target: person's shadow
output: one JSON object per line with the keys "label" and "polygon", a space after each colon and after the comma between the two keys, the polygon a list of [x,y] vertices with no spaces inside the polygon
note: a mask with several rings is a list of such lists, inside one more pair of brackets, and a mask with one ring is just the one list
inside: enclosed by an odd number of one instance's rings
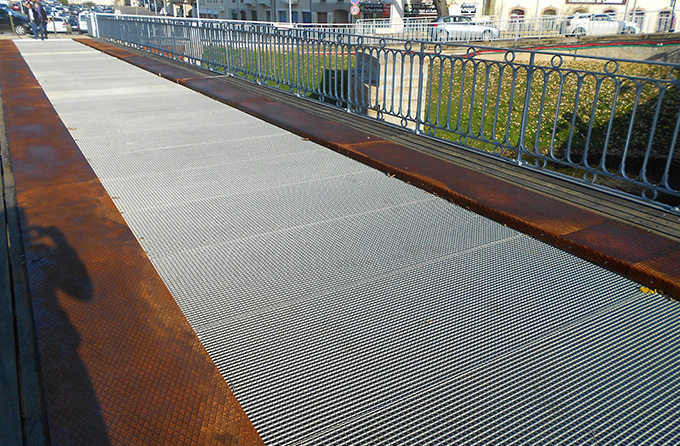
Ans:
{"label": "person's shadow", "polygon": [[51,442],[55,445],[110,445],[107,429],[102,417],[101,408],[87,370],[79,356],[78,350],[81,339],[77,330],[71,322],[65,309],[72,305],[81,305],[92,301],[94,294],[91,280],[85,267],[60,230],[55,227],[29,226],[24,215],[22,219],[25,256],[29,279],[32,303],[40,354],[40,363]]}

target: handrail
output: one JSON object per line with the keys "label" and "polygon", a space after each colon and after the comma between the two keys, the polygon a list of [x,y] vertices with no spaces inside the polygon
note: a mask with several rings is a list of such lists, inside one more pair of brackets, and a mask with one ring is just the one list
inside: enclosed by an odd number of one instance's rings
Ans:
{"label": "handrail", "polygon": [[680,150],[677,146],[680,129],[680,64],[500,48],[370,36],[300,27],[285,29],[264,23],[99,15],[95,16],[99,37],[193,64],[227,75],[239,77],[376,119],[474,151],[480,151],[529,169],[541,171],[680,215]]}

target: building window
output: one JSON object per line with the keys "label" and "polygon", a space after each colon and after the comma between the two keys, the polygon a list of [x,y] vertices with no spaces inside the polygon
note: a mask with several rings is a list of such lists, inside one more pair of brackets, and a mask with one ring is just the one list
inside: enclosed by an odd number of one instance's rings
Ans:
{"label": "building window", "polygon": [[317,15],[317,23],[328,23],[328,13],[326,12],[318,12]]}
{"label": "building window", "polygon": [[252,10],[251,13],[251,20],[253,21],[257,21],[257,12],[256,10]]}
{"label": "building window", "polygon": [[311,12],[302,12],[302,19],[303,23],[310,23],[312,22],[311,17]]}
{"label": "building window", "polygon": [[631,14],[631,21],[633,21],[642,31],[644,20],[645,12],[640,10],[637,10],[632,13]]}
{"label": "building window", "polygon": [[657,27],[657,32],[665,32],[669,31],[671,22],[671,12],[669,11],[660,11],[659,13],[659,17]]}
{"label": "building window", "polygon": [[293,11],[291,12],[292,22],[295,23],[299,23],[298,15],[298,11]]}
{"label": "building window", "polygon": [[541,18],[540,25],[541,31],[548,32],[555,30],[559,27],[555,17],[557,13],[556,9],[552,8],[548,8],[543,11],[543,15]]}
{"label": "building window", "polygon": [[520,8],[516,8],[511,10],[510,15],[510,29],[515,33],[519,32],[523,30],[525,25],[524,22],[525,11]]}
{"label": "building window", "polygon": [[266,13],[266,20],[267,22],[271,22],[271,11],[267,10]]}
{"label": "building window", "polygon": [[287,11],[281,10],[279,12],[279,22],[287,22]]}

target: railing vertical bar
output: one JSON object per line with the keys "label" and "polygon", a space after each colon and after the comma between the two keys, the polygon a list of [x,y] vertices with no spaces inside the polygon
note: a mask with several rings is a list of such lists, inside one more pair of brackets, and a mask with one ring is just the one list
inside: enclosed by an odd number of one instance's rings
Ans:
{"label": "railing vertical bar", "polygon": [[533,77],[535,65],[536,52],[532,52],[530,55],[529,64],[527,68],[527,75],[525,93],[525,97],[521,120],[520,127],[520,135],[518,140],[517,149],[516,160],[519,164],[522,160],[523,155],[526,151],[525,141],[528,122],[529,112],[531,105],[531,96]]}

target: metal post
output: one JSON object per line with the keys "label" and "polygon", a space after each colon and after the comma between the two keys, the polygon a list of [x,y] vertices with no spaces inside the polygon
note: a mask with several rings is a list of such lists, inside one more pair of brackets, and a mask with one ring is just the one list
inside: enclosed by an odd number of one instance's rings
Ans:
{"label": "metal post", "polygon": [[526,151],[525,144],[525,137],[528,118],[528,114],[530,105],[532,80],[535,67],[535,60],[536,52],[532,52],[530,58],[529,65],[527,73],[526,90],[523,110],[520,131],[520,137],[518,143],[517,158],[517,162],[521,163],[523,153]]}
{"label": "metal post", "polygon": [[424,87],[423,78],[424,73],[425,47],[425,43],[421,41],[420,46],[420,50],[418,55],[419,59],[419,74],[418,78],[417,101],[415,121],[415,133],[417,134],[422,133],[421,124],[422,102],[426,96],[423,91]]}

